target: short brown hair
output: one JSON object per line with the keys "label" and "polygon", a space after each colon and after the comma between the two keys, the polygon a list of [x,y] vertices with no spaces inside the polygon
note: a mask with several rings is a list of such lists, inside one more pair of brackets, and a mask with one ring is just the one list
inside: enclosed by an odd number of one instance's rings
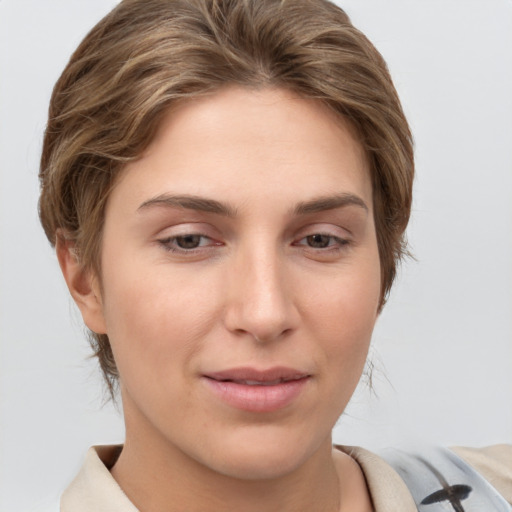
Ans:
{"label": "short brown hair", "polygon": [[[82,265],[100,274],[100,249],[105,206],[116,179],[126,163],[139,157],[152,139],[164,114],[172,103],[181,99],[211,93],[228,83],[248,87],[279,87],[288,89],[303,97],[319,99],[352,124],[357,132],[370,164],[376,228],[381,268],[381,307],[394,281],[397,264],[406,249],[404,234],[410,215],[414,166],[411,134],[384,60],[367,38],[353,26],[345,12],[327,0],[124,0],[91,30],[74,53],[54,88],[44,140],[40,171],[41,194],[39,204],[40,218],[48,239],[54,245],[59,232],[73,242]],[[111,392],[119,377],[107,335],[91,333],[91,342]]]}

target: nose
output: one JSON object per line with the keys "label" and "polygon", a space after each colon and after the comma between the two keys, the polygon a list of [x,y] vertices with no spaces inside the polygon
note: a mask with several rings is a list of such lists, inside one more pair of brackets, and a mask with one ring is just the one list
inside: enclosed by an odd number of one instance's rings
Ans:
{"label": "nose", "polygon": [[240,336],[247,336],[261,343],[278,340],[292,333],[297,327],[299,315],[294,298],[292,277],[284,259],[280,257],[276,250],[270,250],[248,251],[240,254],[230,267],[226,297],[225,324],[228,330]]}

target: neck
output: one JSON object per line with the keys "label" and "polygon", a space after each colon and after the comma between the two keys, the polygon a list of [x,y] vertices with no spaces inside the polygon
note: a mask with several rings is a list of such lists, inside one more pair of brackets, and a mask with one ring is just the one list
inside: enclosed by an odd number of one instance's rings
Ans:
{"label": "neck", "polygon": [[[111,471],[112,475],[135,506],[142,512],[224,512],[228,510],[242,510],[246,512],[338,512],[369,512],[371,505],[364,478],[358,465],[349,456],[337,451],[333,454],[330,435],[314,452],[292,467],[275,471],[270,474],[252,475],[240,477],[241,472],[233,468],[228,472],[222,472],[186,453],[140,417],[131,418],[125,408],[126,432],[126,442],[121,454]],[[201,446],[201,438],[196,443]]]}
{"label": "neck", "polygon": [[235,478],[217,473],[208,468],[172,447],[163,450],[145,445],[143,451],[127,436],[125,446],[118,460],[112,470],[112,474],[123,490],[138,509],[144,512],[219,512],[227,510],[282,512],[338,512],[340,489],[337,472],[329,448],[326,455],[316,453],[314,458],[293,471],[277,478],[250,480]]}

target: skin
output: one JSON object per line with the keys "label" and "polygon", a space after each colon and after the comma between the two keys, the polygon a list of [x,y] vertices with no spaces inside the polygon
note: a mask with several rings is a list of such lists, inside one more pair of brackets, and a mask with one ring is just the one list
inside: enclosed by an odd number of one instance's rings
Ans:
{"label": "skin", "polygon": [[[140,159],[126,166],[107,203],[101,255],[101,280],[76,262],[71,245],[61,241],[57,248],[63,274],[89,328],[109,336],[120,374],[127,442],[111,473],[134,504],[143,512],[252,510],[281,511],[368,511],[372,508],[362,473],[352,458],[332,449],[331,430],[348,403],[362,372],[379,307],[380,269],[372,206],[372,188],[365,156],[350,127],[321,104],[278,89],[249,90],[230,86],[212,95],[182,102],[164,119],[154,140]],[[269,412],[248,411],[233,407],[212,393],[204,374],[245,366],[262,370],[283,365],[308,375],[297,397],[285,406]],[[176,195],[219,201],[225,212],[201,211],[211,203],[176,200]]]}

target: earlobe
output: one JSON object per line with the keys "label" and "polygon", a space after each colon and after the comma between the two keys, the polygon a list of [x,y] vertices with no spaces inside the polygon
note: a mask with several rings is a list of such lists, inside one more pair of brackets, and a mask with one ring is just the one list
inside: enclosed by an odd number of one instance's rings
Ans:
{"label": "earlobe", "polygon": [[92,270],[85,269],[81,264],[76,253],[74,243],[61,236],[57,236],[56,247],[56,251],[61,270],[71,295],[80,310],[84,322],[89,329],[98,334],[106,334],[106,330],[101,293],[98,278]]}

